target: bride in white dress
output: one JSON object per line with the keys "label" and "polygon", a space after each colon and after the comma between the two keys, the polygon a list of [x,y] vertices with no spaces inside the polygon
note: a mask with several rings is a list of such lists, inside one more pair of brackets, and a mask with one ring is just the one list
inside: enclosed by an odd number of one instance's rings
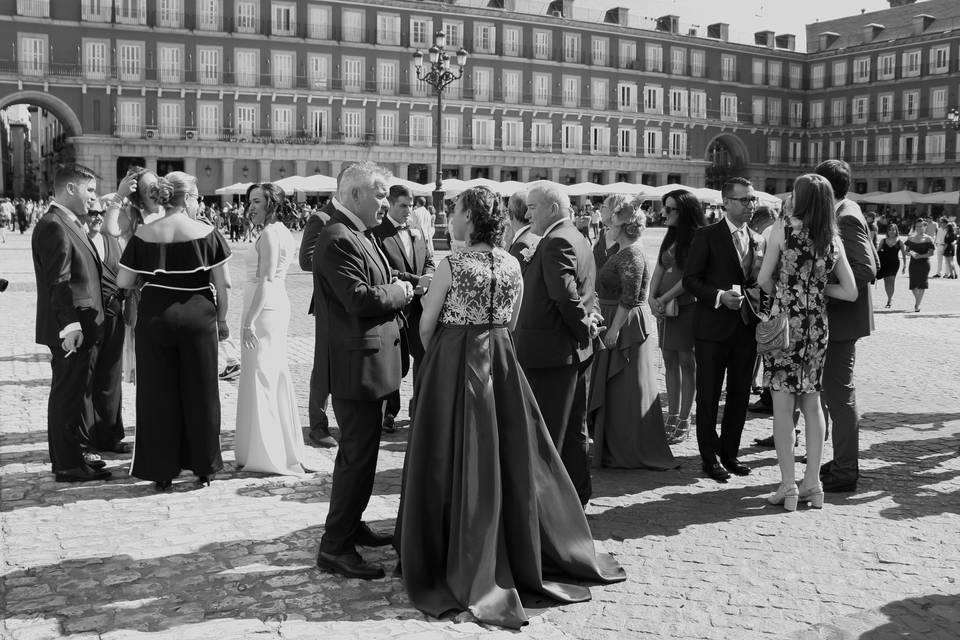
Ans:
{"label": "bride in white dress", "polygon": [[296,255],[296,247],[290,231],[279,220],[279,214],[288,206],[282,189],[270,183],[264,183],[248,189],[248,210],[254,225],[263,225],[263,230],[254,246],[254,251],[247,253],[241,329],[242,351],[238,393],[235,444],[237,465],[248,471],[292,475],[305,473],[305,449],[294,389],[287,358],[287,334],[290,316],[290,305],[285,285],[285,277],[289,265]]}

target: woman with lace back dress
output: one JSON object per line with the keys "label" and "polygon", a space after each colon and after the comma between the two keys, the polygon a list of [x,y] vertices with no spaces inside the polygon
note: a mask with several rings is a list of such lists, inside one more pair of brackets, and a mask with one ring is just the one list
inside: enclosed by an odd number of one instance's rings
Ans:
{"label": "woman with lace back dress", "polygon": [[[825,423],[820,401],[821,383],[828,343],[825,296],[850,301],[857,299],[857,288],[838,233],[834,212],[832,188],[825,178],[814,173],[798,177],[794,184],[794,211],[773,227],[758,278],[759,285],[772,296],[771,317],[786,313],[791,343],[785,349],[764,355],[764,386],[771,389],[774,414],[774,442],[781,474],[780,487],[768,500],[771,504],[783,504],[787,510],[795,510],[800,499],[818,508],[823,505],[823,489],[819,477],[825,431]],[[807,463],[803,481],[799,490],[795,483],[794,430],[794,408],[798,405],[803,414],[806,430]],[[827,284],[831,273],[836,276],[839,284]]]}
{"label": "woman with lace back dress", "polygon": [[625,580],[625,574],[611,556],[595,553],[592,537],[577,494],[557,452],[515,354],[510,331],[516,320],[523,288],[519,262],[497,246],[502,239],[505,220],[495,193],[479,186],[462,193],[448,224],[453,238],[466,241],[465,248],[442,261],[424,299],[420,331],[426,349],[416,413],[405,460],[403,485],[395,541],[400,556],[404,583],[415,607],[434,617],[457,612],[459,617],[516,629],[527,622],[519,592],[541,594],[568,603],[588,600],[591,592],[577,581],[610,583]]}
{"label": "woman with lace back dress", "polygon": [[305,450],[294,388],[287,358],[287,333],[290,317],[290,305],[285,286],[286,272],[296,253],[296,245],[290,232],[279,219],[291,209],[282,189],[270,183],[252,185],[247,191],[248,213],[253,223],[263,229],[252,251],[247,254],[241,330],[242,348],[237,407],[236,438],[236,461],[244,470],[289,475],[305,473],[303,463]]}

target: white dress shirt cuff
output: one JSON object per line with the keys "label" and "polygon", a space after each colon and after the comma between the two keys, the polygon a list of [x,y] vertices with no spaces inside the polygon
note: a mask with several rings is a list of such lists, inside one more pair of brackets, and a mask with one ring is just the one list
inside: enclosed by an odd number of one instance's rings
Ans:
{"label": "white dress shirt cuff", "polygon": [[59,333],[59,337],[62,339],[66,337],[70,333],[76,331],[82,331],[81,323],[77,322],[74,322],[69,324],[63,329]]}
{"label": "white dress shirt cuff", "polygon": [[720,307],[720,302],[723,291],[719,290],[718,291],[716,295],[714,307],[716,309]]}

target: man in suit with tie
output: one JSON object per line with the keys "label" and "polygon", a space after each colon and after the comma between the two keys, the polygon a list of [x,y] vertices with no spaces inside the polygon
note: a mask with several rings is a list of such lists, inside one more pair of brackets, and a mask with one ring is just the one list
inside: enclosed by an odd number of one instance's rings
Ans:
{"label": "man in suit with tie", "polygon": [[[389,209],[381,222],[374,230],[374,234],[390,265],[394,277],[410,283],[414,287],[415,297],[403,311],[404,329],[401,334],[401,341],[403,360],[403,376],[407,373],[412,358],[413,385],[415,398],[418,379],[419,364],[425,352],[419,334],[419,325],[422,312],[421,298],[427,289],[434,274],[436,266],[434,262],[432,249],[429,245],[424,230],[418,227],[416,220],[411,216],[413,196],[409,188],[403,185],[390,186],[388,195]],[[400,394],[399,389],[387,398],[384,409],[383,430],[389,433],[395,431],[395,419],[400,409]],[[411,398],[409,414],[412,423],[415,404]]]}
{"label": "man in suit with tie", "polygon": [[[315,356],[315,367],[311,373],[308,406],[308,416],[310,427],[308,439],[318,447],[330,448],[337,446],[336,440],[331,436],[326,411],[328,400],[328,393],[318,390],[316,366],[317,359]],[[304,228],[299,255],[299,262],[301,269],[312,273],[316,242],[322,230],[329,220],[334,209],[331,198],[322,209],[310,216]],[[315,352],[326,349],[326,336],[319,331],[321,323],[315,323]],[[315,315],[315,306],[314,299],[316,295],[316,290],[309,303],[308,314]]]}
{"label": "man in suit with tie", "polygon": [[590,244],[572,223],[569,197],[550,182],[534,182],[527,191],[527,209],[533,232],[542,237],[523,275],[524,295],[514,334],[518,360],[528,380],[552,438],[583,505],[587,504],[592,493],[589,459],[589,441],[586,423],[586,375],[593,353],[593,341],[598,335],[602,321],[595,296],[595,268]]}
{"label": "man in suit with tie", "polygon": [[92,423],[92,383],[98,344],[102,337],[104,318],[100,265],[95,249],[87,237],[81,218],[96,200],[97,179],[93,172],[76,164],[57,168],[54,180],[55,196],[47,212],[37,223],[32,238],[32,255],[37,284],[36,342],[47,346],[51,353],[52,382],[48,405],[48,445],[53,471],[58,482],[71,482],[107,479],[111,472],[102,469],[103,461],[95,460],[97,468],[91,466],[84,460],[84,450],[91,447],[89,430]]}
{"label": "man in suit with tie", "polygon": [[356,551],[356,545],[381,546],[392,543],[392,536],[374,533],[361,519],[372,491],[379,448],[382,408],[386,397],[401,386],[400,312],[413,298],[413,287],[409,282],[392,278],[388,262],[372,237],[372,229],[378,224],[380,207],[386,203],[388,172],[369,161],[349,166],[341,176],[330,219],[317,238],[314,260],[314,278],[317,333],[326,335],[325,348],[315,354],[320,361],[314,364],[320,392],[329,392],[341,434],[334,470],[328,515],[317,559],[317,567],[349,577],[371,579],[383,577],[383,568],[368,564]]}
{"label": "man in suit with tie", "polygon": [[850,166],[841,160],[829,159],[817,166],[815,172],[828,180],[833,190],[839,233],[858,288],[858,299],[850,302],[827,297],[827,311],[829,339],[824,365],[822,399],[828,419],[832,418],[833,460],[823,465],[820,476],[824,491],[831,492],[855,491],[858,479],[859,420],[854,383],[854,368],[856,357],[856,342],[861,338],[868,336],[874,328],[871,284],[875,282],[878,262],[875,246],[870,237],[869,228],[858,204],[846,198],[850,182]]}
{"label": "man in suit with tie", "polygon": [[[695,356],[697,366],[696,415],[698,445],[704,473],[717,482],[726,483],[730,474],[748,475],[751,470],[738,460],[740,440],[746,416],[754,363],[757,351],[755,332],[760,301],[757,280],[764,250],[764,239],[748,227],[758,201],[752,184],[744,178],[732,178],[721,187],[726,216],[720,221],[697,230],[687,257],[683,280],[684,289],[697,297],[694,319]],[[725,376],[727,381],[725,404],[719,438],[716,429],[722,385]]]}

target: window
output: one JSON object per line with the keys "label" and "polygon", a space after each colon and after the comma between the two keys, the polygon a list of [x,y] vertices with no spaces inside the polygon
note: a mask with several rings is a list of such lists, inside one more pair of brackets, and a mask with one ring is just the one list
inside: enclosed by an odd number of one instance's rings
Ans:
{"label": "window", "polygon": [[832,86],[836,87],[838,86],[846,86],[847,64],[846,60],[833,62]]}
{"label": "window", "polygon": [[276,88],[292,88],[294,84],[295,61],[293,52],[273,52],[271,65],[273,80],[273,86]]}
{"label": "window", "polygon": [[722,121],[734,122],[738,121],[738,98],[736,94],[723,93],[721,96],[721,112],[720,117]]}
{"label": "window", "polygon": [[949,66],[950,46],[940,46],[932,48],[930,53],[929,70],[929,74],[940,74],[949,72]]}
{"label": "window", "polygon": [[218,31],[221,29],[221,17],[220,0],[197,0],[196,25],[197,30]]}
{"label": "window", "polygon": [[332,15],[330,6],[325,6],[310,4],[308,7],[308,37],[312,39],[325,40],[331,39],[331,33]]}
{"label": "window", "polygon": [[738,81],[736,70],[736,56],[724,54],[721,57],[721,80],[728,82],[734,82]]}
{"label": "window", "polygon": [[503,101],[509,103],[519,103],[521,96],[521,72],[516,70],[507,70],[503,72],[502,79]]}
{"label": "window", "polygon": [[810,89],[820,89],[824,87],[824,64],[818,64],[811,67],[811,72]]}
{"label": "window", "polygon": [[583,129],[581,124],[564,123],[562,127],[562,152],[579,154],[582,153]]}
{"label": "window", "polygon": [[869,96],[857,96],[853,98],[852,107],[852,123],[857,124],[863,124],[868,121],[869,113]]}
{"label": "window", "polygon": [[495,53],[496,43],[496,29],[495,25],[488,23],[474,23],[474,37],[473,48],[475,53],[486,53],[491,54]]}
{"label": "window", "polygon": [[549,59],[551,52],[551,32],[542,30],[534,30],[534,49],[533,53],[535,59]]}
{"label": "window", "polygon": [[935,88],[931,90],[931,100],[930,98],[931,109],[930,118],[943,119],[946,117],[947,109],[947,89],[943,87],[939,88]]}
{"label": "window", "polygon": [[878,164],[889,164],[892,156],[892,138],[889,136],[879,136],[875,140],[877,160]]}
{"label": "window", "polygon": [[903,77],[915,77],[920,75],[921,59],[921,50],[912,50],[902,53],[902,59]]}
{"label": "window", "polygon": [[637,56],[636,41],[620,40],[619,43],[619,60],[618,60],[620,68],[634,68]]}
{"label": "window", "polygon": [[690,55],[690,61],[691,67],[690,72],[693,77],[704,77],[705,73],[705,52],[702,50],[691,50]]}
{"label": "window", "polygon": [[686,89],[682,89],[672,88],[670,91],[670,114],[674,116],[679,116],[684,117],[688,116],[689,111],[688,104],[688,93]]}
{"label": "window", "polygon": [[871,57],[862,57],[854,59],[853,76],[853,83],[865,83],[870,81],[871,61]]}
{"label": "window", "polygon": [[432,20],[428,18],[415,16],[410,18],[410,31],[411,47],[428,48],[433,44],[432,38],[433,34]]}
{"label": "window", "polygon": [[[771,98],[773,97],[767,99],[767,122],[772,125],[780,125],[782,117],[781,106],[782,102],[780,98]],[[800,110],[802,113],[802,103],[796,103]],[[791,126],[802,126],[802,120],[797,124]],[[791,102],[791,112],[793,114],[794,106]]]}
{"label": "window", "polygon": [[110,22],[112,11],[112,0],[84,0],[81,2],[82,14],[82,19],[86,21],[105,22]]}
{"label": "window", "polygon": [[279,2],[275,1],[271,3],[271,15],[272,19],[271,28],[272,35],[287,36],[291,36],[295,35],[296,24],[296,7],[294,3],[290,2]]}
{"label": "window", "polygon": [[662,131],[659,129],[644,129],[644,135],[645,145],[644,154],[647,156],[658,156],[661,154],[662,146]]}
{"label": "window", "polygon": [[105,40],[95,40],[83,39],[83,67],[84,77],[91,80],[105,80],[108,75],[109,66],[108,57],[108,51],[109,41]]}
{"label": "window", "polygon": [[428,147],[432,145],[432,116],[428,115],[411,115],[409,121],[409,142],[411,147]]}
{"label": "window", "polygon": [[843,126],[846,122],[846,98],[834,98],[831,102],[831,126]]}
{"label": "window", "polygon": [[817,165],[823,160],[823,142],[818,140],[809,142],[809,149],[808,162],[812,165]]}
{"label": "window", "polygon": [[618,155],[625,156],[632,156],[636,154],[636,130],[631,127],[618,127],[617,143],[618,141],[617,149]]}
{"label": "window", "polygon": [[446,148],[459,148],[461,143],[462,119],[460,115],[445,115],[443,119],[442,134],[442,145]]}
{"label": "window", "polygon": [[803,126],[803,103],[800,101],[790,101],[789,105],[790,111],[790,125],[798,128]]}
{"label": "window", "polygon": [[377,88],[379,93],[383,95],[396,95],[398,91],[399,81],[399,61],[395,60],[377,60]]}
{"label": "window", "polygon": [[930,163],[941,163],[945,161],[946,141],[946,137],[944,133],[930,133],[925,136],[925,160]]}
{"label": "window", "polygon": [[768,85],[772,87],[780,87],[782,83],[782,62],[770,60],[767,63],[767,77]]}
{"label": "window", "polygon": [[218,47],[197,47],[197,79],[200,84],[221,84],[221,49]]}
{"label": "window", "polygon": [[117,134],[121,137],[141,137],[144,123],[144,105],[142,99],[117,99]]}
{"label": "window", "polygon": [[473,68],[473,81],[474,99],[480,101],[492,101],[492,85],[493,71],[489,68]]}
{"label": "window", "polygon": [[918,136],[915,134],[905,134],[900,136],[899,145],[899,160],[903,163],[916,163],[918,159]]}
{"label": "window", "polygon": [[183,16],[182,0],[159,0],[156,13],[157,21],[157,26],[169,28],[182,28],[183,24],[182,16]]}
{"label": "window", "polygon": [[363,82],[364,58],[353,58],[344,56],[342,59],[342,79],[344,91],[360,92],[363,88]]}
{"label": "window", "polygon": [[463,23],[458,21],[443,21],[443,31],[446,36],[446,46],[455,50],[461,47],[463,43]]}
{"label": "window", "polygon": [[158,44],[159,82],[166,84],[179,84],[183,82],[184,57],[183,52],[183,45],[162,44]]}
{"label": "window", "polygon": [[663,91],[662,87],[655,85],[645,85],[644,90],[644,113],[663,114]]}
{"label": "window", "polygon": [[377,33],[376,40],[378,44],[395,46],[399,46],[401,42],[400,32],[401,30],[401,19],[399,15],[391,14],[378,14],[377,19]]}
{"label": "window", "polygon": [[326,142],[329,135],[329,129],[330,113],[329,109],[313,107],[309,107],[307,111],[306,124],[307,128],[306,135],[318,141]]}
{"label": "window", "polygon": [[222,126],[221,102],[197,102],[197,133],[199,138],[205,140],[219,140]]}
{"label": "window", "polygon": [[608,155],[610,151],[610,130],[609,126],[603,125],[592,125],[590,131],[590,154]]}
{"label": "window", "polygon": [[779,164],[782,160],[782,141],[778,138],[769,138],[767,141],[767,156],[769,164]]}
{"label": "window", "polygon": [[548,105],[550,100],[550,92],[551,74],[533,73],[533,103],[537,105]]}
{"label": "window", "polygon": [[568,76],[564,75],[562,80],[563,94],[563,106],[570,108],[574,108],[579,107],[580,95],[580,76]]}
{"label": "window", "polygon": [[501,124],[502,147],[504,151],[523,151],[523,123],[519,120],[503,120]]}
{"label": "window", "polygon": [[671,73],[674,75],[686,75],[687,71],[686,66],[687,51],[683,48],[677,47],[671,47]]}
{"label": "window", "polygon": [[799,165],[802,160],[802,142],[798,140],[790,140],[788,148],[789,155],[788,159],[788,163],[792,165]]}
{"label": "window", "polygon": [[144,53],[144,44],[139,42],[117,41],[116,53],[117,57],[118,77],[120,81],[131,81],[136,82],[142,80]]}
{"label": "window", "polygon": [[473,149],[494,149],[495,137],[495,121],[491,118],[473,118]]}
{"label": "window", "polygon": [[888,54],[884,55],[878,56],[877,67],[878,65],[878,80],[886,80],[893,79],[895,75],[895,68],[896,64],[895,59],[895,54]]}
{"label": "window", "polygon": [[534,120],[532,126],[531,151],[552,151],[552,133],[553,129],[551,121],[539,120]]}
{"label": "window", "polygon": [[618,82],[618,106],[619,110],[624,111],[637,112],[636,98],[637,94],[637,86],[635,83],[623,82]]}
{"label": "window", "polygon": [[241,103],[236,105],[235,110],[236,134],[239,140],[248,140],[259,134],[259,106],[255,104],[245,104]]}
{"label": "window", "polygon": [[329,88],[329,82],[331,62],[331,56],[327,55],[311,54],[308,57],[307,71],[309,86],[312,89],[320,89],[324,90]]}
{"label": "window", "polygon": [[397,144],[398,136],[398,113],[394,111],[377,111],[377,127],[376,132],[378,145],[392,146]]}
{"label": "window", "polygon": [[591,59],[593,65],[605,66],[609,64],[609,39],[595,36],[592,38]]}
{"label": "window", "polygon": [[594,110],[606,110],[608,103],[608,79],[603,79],[593,78],[591,81],[591,105]]}
{"label": "window", "polygon": [[866,138],[857,138],[853,140],[853,162],[858,163],[864,163],[867,161],[868,139]]}
{"label": "window", "polygon": [[753,124],[764,124],[764,116],[766,100],[763,96],[757,97],[756,95],[752,100],[752,120]]}
{"label": "window", "polygon": [[272,137],[279,139],[285,139],[293,137],[295,133],[295,108],[292,106],[282,105],[274,105],[272,111]]}
{"label": "window", "polygon": [[669,136],[670,143],[669,146],[669,155],[673,158],[685,158],[687,155],[687,133],[684,131],[670,131]]}
{"label": "window", "polygon": [[160,138],[166,138],[177,139],[181,137],[183,122],[183,104],[178,101],[173,101],[159,100],[157,105],[158,109],[158,128]]}
{"label": "window", "polygon": [[763,85],[765,82],[765,74],[766,64],[764,59],[752,59],[752,81],[754,85]]}
{"label": "window", "polygon": [[342,31],[341,35],[343,40],[349,42],[364,42],[364,13],[362,10],[348,9],[344,8],[342,11]]}
{"label": "window", "polygon": [[663,53],[662,46],[658,44],[652,44],[648,43],[645,47],[645,70],[651,72],[663,72]]}
{"label": "window", "polygon": [[117,23],[146,25],[146,0],[116,0],[115,5],[115,19]]}
{"label": "window", "polygon": [[789,85],[791,89],[803,89],[803,65],[791,63],[789,66]]}
{"label": "window", "polygon": [[842,138],[831,138],[828,145],[828,158],[844,158],[845,154],[845,146],[846,140]]}
{"label": "window", "polygon": [[259,49],[236,49],[234,53],[235,60],[234,65],[234,69],[235,81],[238,86],[257,86],[259,83],[260,67],[259,58]]}
{"label": "window", "polygon": [[506,26],[503,31],[504,40],[503,55],[510,56],[519,56],[521,48],[521,31],[520,27]]}
{"label": "window", "polygon": [[357,109],[344,109],[341,113],[341,133],[343,141],[348,144],[355,144],[361,142],[364,138],[364,111]]}
{"label": "window", "polygon": [[691,90],[689,96],[690,118],[706,119],[707,115],[706,110],[706,92],[698,90]]}
{"label": "window", "polygon": [[917,120],[919,113],[919,91],[915,90],[903,92],[903,118],[907,120]]}
{"label": "window", "polygon": [[881,122],[888,122],[892,121],[894,104],[894,95],[891,93],[886,93],[878,95],[878,108],[877,119]]}
{"label": "window", "polygon": [[252,0],[239,0],[236,4],[236,13],[235,22],[237,31],[243,33],[256,33],[258,25],[257,12],[259,3]]}
{"label": "window", "polygon": [[579,34],[575,33],[563,33],[563,60],[566,62],[577,63],[581,62],[580,56],[581,50],[581,39]]}

